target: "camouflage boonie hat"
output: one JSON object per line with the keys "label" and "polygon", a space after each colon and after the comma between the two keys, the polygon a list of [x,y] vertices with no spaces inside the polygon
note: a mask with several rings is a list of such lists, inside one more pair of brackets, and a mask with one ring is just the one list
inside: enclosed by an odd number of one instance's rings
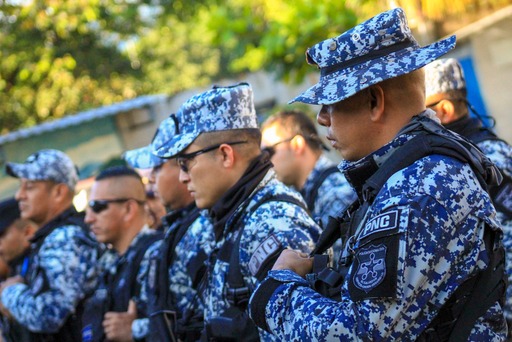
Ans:
{"label": "camouflage boonie hat", "polygon": [[306,53],[307,62],[318,67],[321,73],[319,82],[289,102],[299,102],[322,105],[332,104],[343,100],[372,85],[394,77],[409,73],[424,66],[450,50],[455,46],[455,35],[421,48],[410,31],[404,12],[400,7],[378,15],[356,26],[337,37],[325,40],[308,49]]}
{"label": "camouflage boonie hat", "polygon": [[163,120],[160,124],[154,136],[150,145],[141,148],[128,151],[123,154],[123,157],[129,165],[135,168],[146,169],[157,167],[165,163],[166,159],[161,158],[153,154],[154,146],[161,146],[172,139],[172,138],[176,132],[176,124],[174,118],[176,114],[172,114],[170,118]]}
{"label": "camouflage boonie hat", "polygon": [[254,106],[252,87],[247,83],[240,83],[235,85],[226,87],[215,86],[210,90],[192,97],[183,104],[176,115],[165,120],[173,120],[176,126],[175,135],[163,144],[152,143],[153,153],[162,158],[172,158],[184,150],[202,133],[229,130],[253,128],[258,128],[256,114]]}
{"label": "camouflage boonie hat", "polygon": [[64,153],[58,150],[52,149],[43,149],[29,156],[24,163],[16,163],[8,162],[6,165],[6,171],[8,175],[17,178],[23,178],[36,181],[47,180],[65,184],[73,191],[79,179],[78,174],[78,169],[70,158]]}
{"label": "camouflage boonie hat", "polygon": [[443,93],[445,93],[450,90],[466,89],[466,85],[463,71],[461,66],[457,60],[453,58],[448,58],[446,59],[439,59],[429,64],[425,67],[426,97]]}

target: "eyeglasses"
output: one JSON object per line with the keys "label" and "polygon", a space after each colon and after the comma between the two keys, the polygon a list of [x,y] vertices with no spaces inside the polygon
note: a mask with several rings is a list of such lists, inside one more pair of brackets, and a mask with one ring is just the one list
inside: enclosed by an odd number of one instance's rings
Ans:
{"label": "eyeglasses", "polygon": [[146,202],[130,198],[117,198],[119,199],[113,199],[95,200],[91,200],[88,204],[92,211],[97,214],[107,209],[110,202],[111,203],[123,203],[131,200],[135,201],[139,204],[143,204]]}
{"label": "eyeglasses", "polygon": [[229,145],[233,145],[247,143],[247,141],[235,141],[233,142],[227,142],[215,145],[198,150],[188,154],[181,154],[176,157],[176,161],[180,168],[183,172],[188,173],[190,169],[193,165],[191,165],[191,161],[196,157],[201,154],[203,154],[215,150],[221,146],[225,144]]}
{"label": "eyeglasses", "polygon": [[436,102],[426,105],[427,108],[432,109],[437,106],[437,105],[443,101],[453,101],[451,102],[460,101],[465,101],[464,99],[458,98],[443,98]]}
{"label": "eyeglasses", "polygon": [[269,155],[270,159],[276,152],[276,148],[274,148],[280,144],[292,141],[295,137],[296,135],[292,137],[278,142],[272,145],[262,148],[262,151],[266,151]]}

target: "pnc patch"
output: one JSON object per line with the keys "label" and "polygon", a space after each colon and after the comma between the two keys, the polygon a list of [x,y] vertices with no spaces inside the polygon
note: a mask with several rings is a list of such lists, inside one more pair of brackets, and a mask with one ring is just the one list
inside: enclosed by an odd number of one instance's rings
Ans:
{"label": "pnc patch", "polygon": [[394,229],[398,227],[399,210],[393,210],[388,212],[384,213],[373,218],[367,222],[359,238],[362,239],[374,233],[386,231]]}
{"label": "pnc patch", "polygon": [[358,268],[353,278],[354,285],[361,290],[367,293],[380,284],[386,276],[386,253],[387,249],[384,244],[376,245],[371,245],[366,248],[361,249],[356,256],[358,263]]}
{"label": "pnc patch", "polygon": [[274,235],[271,235],[261,243],[257,248],[251,257],[248,264],[249,269],[254,277],[256,276],[261,267],[269,257],[274,256],[276,252],[280,251],[281,247],[281,243],[279,241]]}

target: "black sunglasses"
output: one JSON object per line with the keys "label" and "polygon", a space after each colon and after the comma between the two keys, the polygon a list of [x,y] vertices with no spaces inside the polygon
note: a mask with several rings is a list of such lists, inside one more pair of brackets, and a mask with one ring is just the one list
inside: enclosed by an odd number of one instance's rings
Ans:
{"label": "black sunglasses", "polygon": [[292,141],[295,137],[296,135],[292,137],[278,142],[272,145],[262,148],[261,150],[268,153],[270,159],[276,152],[276,146],[283,143]]}
{"label": "black sunglasses", "polygon": [[196,156],[215,150],[220,147],[220,146],[225,144],[229,145],[233,145],[247,143],[247,141],[236,141],[232,142],[227,142],[210,146],[188,154],[181,154],[176,157],[176,161],[180,168],[183,172],[188,173],[190,169],[190,161],[192,161]]}
{"label": "black sunglasses", "polygon": [[117,198],[119,199],[113,199],[95,200],[91,200],[88,204],[92,211],[97,214],[103,211],[108,208],[109,203],[121,203],[126,202],[132,200],[136,201],[139,204],[144,204],[144,201],[137,200],[132,198]]}

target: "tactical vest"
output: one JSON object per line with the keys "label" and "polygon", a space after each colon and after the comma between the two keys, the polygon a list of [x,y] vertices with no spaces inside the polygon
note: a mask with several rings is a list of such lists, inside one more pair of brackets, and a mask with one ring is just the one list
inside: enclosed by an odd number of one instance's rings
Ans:
{"label": "tactical vest", "polygon": [[[164,239],[157,256],[151,258],[149,273],[148,309],[149,317],[149,334],[146,340],[153,342],[160,341],[164,342],[171,341],[194,341],[198,339],[203,326],[203,312],[196,313],[191,310],[181,314],[176,305],[175,298],[170,294],[169,270],[175,261],[176,255],[176,247],[193,223],[200,216],[200,210],[193,204],[185,209],[187,212],[184,218],[176,218],[176,214],[183,215],[181,211],[165,218],[171,225],[171,229]],[[194,259],[188,261],[187,272],[192,280],[192,288],[197,289],[199,280],[205,268],[204,261],[208,258],[202,249]]]}
{"label": "tactical vest", "polygon": [[[96,241],[90,236],[88,227],[83,221],[83,214],[75,212],[74,208],[70,208],[36,232],[32,239],[32,243],[29,266],[25,279],[28,285],[36,295],[50,290],[46,274],[44,269],[38,265],[34,264],[33,259],[38,253],[44,242],[45,238],[57,228],[68,225],[78,226],[85,232],[84,237],[80,242],[84,246],[97,249],[100,254],[100,248]],[[82,324],[81,320],[83,312],[83,308],[84,298],[77,305],[74,312],[68,317],[60,330],[54,334],[29,332],[30,336],[30,341],[42,341],[46,342],[53,341],[81,341],[81,330]],[[37,291],[35,288],[37,284]]]}
{"label": "tactical vest", "polygon": [[313,181],[313,184],[310,191],[306,192],[304,191],[305,189],[301,190],[301,193],[306,203],[307,207],[311,213],[314,212],[315,206],[315,202],[317,198],[319,189],[327,177],[334,173],[339,172],[338,168],[335,166],[331,166],[321,171]]}
{"label": "tactical vest", "polygon": [[[481,186],[485,189],[492,179],[501,180],[493,169],[494,165],[469,142],[439,131],[433,124],[421,123],[424,130],[403,145],[381,166],[367,179],[361,190],[362,201],[357,201],[347,208],[339,218],[330,218],[328,225],[322,234],[312,255],[314,259],[313,273],[306,276],[313,288],[323,295],[339,301],[342,286],[354,261],[351,249],[351,239],[357,227],[364,222],[366,214],[380,190],[391,175],[426,156],[434,154],[445,155],[469,164],[473,169]],[[503,300],[506,286],[504,249],[499,240],[499,234],[486,227],[484,234],[485,245],[490,255],[490,263],[488,267],[462,284],[440,310],[437,316],[419,338],[419,341],[466,341],[475,323],[496,301]],[[343,243],[342,253],[335,267],[327,267],[327,256],[321,254],[341,236]]]}
{"label": "tactical vest", "polygon": [[[498,138],[496,134],[489,129],[480,125],[480,121],[474,118],[466,118],[446,126],[465,137],[475,144],[478,144],[485,141],[500,141],[506,144],[504,140]],[[504,214],[508,220],[512,220],[512,178],[502,171],[500,170],[503,177],[503,180],[499,186],[490,186],[489,191],[490,195],[497,210]]]}
{"label": "tactical vest", "polygon": [[[238,220],[233,224],[237,233],[234,239],[226,241],[216,256],[212,255],[210,261],[217,259],[229,263],[229,269],[227,277],[227,289],[225,294],[230,306],[221,316],[210,319],[203,334],[201,341],[241,341],[248,342],[259,341],[259,331],[257,327],[249,317],[246,309],[253,289],[246,284],[241,270],[239,256],[241,238],[243,234],[244,227],[241,217],[249,217],[263,204],[269,202],[288,202],[299,206],[305,210],[307,210],[301,201],[287,194],[275,195],[269,194],[262,197],[258,202],[253,205],[248,213],[240,216]],[[263,281],[269,271],[284,248],[281,247],[274,252],[265,262],[260,268],[256,276],[259,282]],[[248,205],[249,201],[245,204]]]}
{"label": "tactical vest", "polygon": [[116,271],[113,275],[108,268],[100,278],[100,282],[93,296],[86,300],[83,318],[82,341],[105,341],[105,336],[102,324],[105,313],[110,311],[115,312],[127,312],[130,299],[139,295],[140,291],[140,287],[137,283],[137,277],[139,268],[145,253],[149,246],[161,238],[161,234],[157,233],[153,234],[146,234],[140,237],[134,246],[131,246],[127,252],[116,261]]}

